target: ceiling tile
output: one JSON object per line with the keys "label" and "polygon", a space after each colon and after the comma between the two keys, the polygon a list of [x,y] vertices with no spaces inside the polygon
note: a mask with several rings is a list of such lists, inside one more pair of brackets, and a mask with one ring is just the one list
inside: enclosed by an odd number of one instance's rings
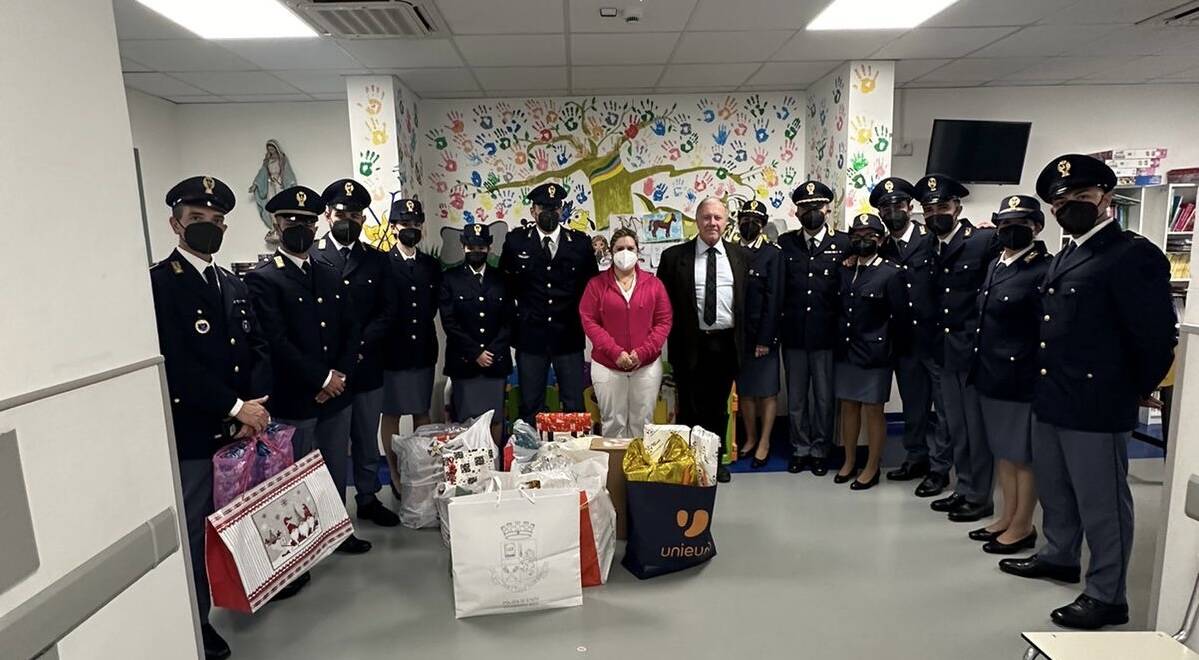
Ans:
{"label": "ceiling tile", "polygon": [[1039,25],[1024,28],[972,54],[971,57],[1009,57],[1032,56],[1051,56],[1060,55],[1098,39],[1116,29],[1113,25],[1067,25],[1057,26]]}
{"label": "ceiling tile", "polygon": [[469,34],[560,33],[565,31],[563,4],[562,0],[494,0],[486,3],[475,0],[437,0],[436,4],[455,35]]}
{"label": "ceiling tile", "polygon": [[591,89],[587,88],[575,88],[572,92],[574,95],[587,96],[648,95],[653,93],[653,88],[626,87],[616,89],[608,88]]}
{"label": "ceiling tile", "polygon": [[472,91],[468,92],[431,92],[420,95],[424,99],[469,99],[486,97],[486,95],[477,91]]}
{"label": "ceiling tile", "polygon": [[1199,65],[1199,54],[1190,57],[1176,56],[1151,56],[1134,59],[1120,66],[1101,69],[1085,77],[1086,80],[1109,82],[1142,83],[1150,79],[1190,70]]}
{"label": "ceiling tile", "polygon": [[571,34],[571,62],[575,65],[610,64],[641,64],[664,63],[668,61],[678,39],[680,33],[637,33],[633,34]]}
{"label": "ceiling tile", "polygon": [[1195,66],[1195,67],[1173,73],[1160,77],[1159,80],[1166,81],[1182,81],[1186,82],[1195,81],[1199,81],[1199,65]]}
{"label": "ceiling tile", "polygon": [[851,59],[862,59],[867,58],[901,34],[902,30],[858,31],[812,31],[800,30],[771,58],[777,61]]}
{"label": "ceiling tile", "polygon": [[566,60],[564,34],[534,36],[522,35],[476,36],[459,36],[454,39],[468,64],[475,66],[529,66],[565,64]]}
{"label": "ceiling tile", "polygon": [[295,94],[297,89],[266,72],[189,72],[176,74],[177,78],[189,84],[211,93],[223,96],[257,94]]}
{"label": "ceiling tile", "polygon": [[224,98],[231,102],[244,103],[269,102],[286,102],[309,101],[313,99],[310,96],[305,94],[288,94],[284,95],[266,94],[249,94],[245,95],[228,95]]}
{"label": "ceiling tile", "polygon": [[184,95],[180,96],[175,96],[165,97],[169,100],[177,104],[202,104],[227,103],[228,101],[222,97],[211,95]]}
{"label": "ceiling tile", "polygon": [[548,97],[565,96],[569,95],[569,90],[563,88],[561,89],[528,89],[506,90],[496,90],[488,93],[486,97],[498,99],[502,98],[521,99],[532,97],[544,98]]}
{"label": "ceiling tile", "polygon": [[1074,4],[1047,16],[1040,22],[1054,24],[1132,24],[1178,6],[1183,0],[1080,0]]}
{"label": "ceiling tile", "polygon": [[154,72],[148,73],[127,73],[123,75],[126,86],[150,94],[163,97],[181,95],[201,95],[206,91],[192,86],[165,74]]}
{"label": "ceiling tile", "polygon": [[900,60],[895,63],[895,79],[897,83],[901,83],[910,81],[920,77],[952,61],[947,59],[909,59],[905,60]]}
{"label": "ceiling tile", "polygon": [[415,92],[422,95],[429,92],[469,91],[478,92],[480,89],[469,69],[463,68],[453,68],[451,69],[431,69],[397,70],[388,72],[398,77]]}
{"label": "ceiling tile", "polygon": [[463,64],[449,39],[364,39],[362,40],[337,40],[337,44],[356,59],[362,65],[369,68],[392,68],[457,67]]}
{"label": "ceiling tile", "polygon": [[336,94],[338,93],[319,93],[315,94],[311,94],[314,100],[321,101],[342,101],[346,99],[346,94],[344,93]]}
{"label": "ceiling tile", "polygon": [[1055,86],[1065,84],[1067,81],[1063,79],[1055,80],[1024,80],[1002,79],[988,82],[983,86],[990,87],[1014,87],[1037,86]]}
{"label": "ceiling tile", "polygon": [[904,89],[933,89],[954,88],[977,87],[981,84],[977,82],[938,82],[910,81],[899,86]]}
{"label": "ceiling tile", "polygon": [[170,40],[139,40],[119,42],[120,54],[156,71],[251,71],[259,68],[213,42],[196,39],[172,39]]}
{"label": "ceiling tile", "polygon": [[221,42],[224,47],[261,68],[269,70],[298,69],[335,69],[356,68],[360,65],[331,39],[298,39],[270,39],[232,40]]}
{"label": "ceiling tile", "polygon": [[729,85],[707,85],[705,86],[688,86],[684,87],[668,86],[663,86],[655,88],[655,93],[678,94],[725,93],[732,91]]}
{"label": "ceiling tile", "polygon": [[632,23],[626,23],[622,17],[612,18],[604,18],[599,15],[599,8],[604,7],[621,7],[626,3],[619,3],[612,0],[570,0],[570,25],[572,34],[591,32],[612,32],[617,33],[651,31],[683,31],[696,4],[696,0],[653,0],[645,5],[642,20]]}
{"label": "ceiling tile", "polygon": [[600,66],[578,67],[572,68],[572,85],[577,88],[607,89],[637,87],[653,87],[657,82],[664,68],[662,65],[645,65],[641,66]]}
{"label": "ceiling tile", "polygon": [[1046,80],[1067,80],[1086,76],[1106,68],[1114,68],[1127,62],[1127,58],[1121,57],[1061,57],[1059,58],[1047,58],[1034,66],[1004,77],[1005,80],[1023,80],[1027,81]]}
{"label": "ceiling tile", "polygon": [[828,3],[822,0],[700,0],[688,25],[688,30],[742,30],[765,29],[801,29]]}
{"label": "ceiling tile", "polygon": [[1016,30],[1011,27],[992,27],[990,28],[919,28],[911,30],[893,41],[872,56],[877,59],[934,58],[952,58],[964,56]]}
{"label": "ceiling tile", "polygon": [[1055,12],[1079,2],[1078,0],[959,0],[921,24],[925,27],[976,27],[998,25],[1025,25],[1033,23]]}
{"label": "ceiling tile", "polygon": [[117,34],[119,39],[197,39],[197,35],[134,0],[113,0],[113,7]]}
{"label": "ceiling tile", "polygon": [[794,88],[802,88],[819,79],[841,63],[840,61],[826,61],[824,62],[769,62],[763,65],[760,70],[748,80],[746,84],[759,85],[790,85]]}
{"label": "ceiling tile", "polygon": [[782,91],[799,92],[807,87],[804,85],[792,85],[780,83],[781,84],[746,84],[739,87],[737,91]]}
{"label": "ceiling tile", "polygon": [[793,31],[764,30],[752,31],[685,32],[680,39],[671,61],[677,63],[761,62],[768,60],[775,51],[793,35]]}
{"label": "ceiling tile", "polygon": [[142,72],[151,71],[151,69],[131,60],[121,57],[121,68],[122,72]]}
{"label": "ceiling tile", "polygon": [[351,75],[368,75],[370,71],[363,69],[358,70],[351,69],[339,71],[273,71],[272,74],[305,93],[345,93],[346,85],[344,76]]}
{"label": "ceiling tile", "polygon": [[1044,58],[1030,57],[1021,58],[996,58],[960,59],[934,70],[918,79],[919,82],[984,82],[1001,78],[1018,72],[1038,64]]}
{"label": "ceiling tile", "polygon": [[747,78],[759,68],[759,64],[747,63],[733,63],[729,64],[676,64],[668,65],[659,86],[668,87],[723,87],[730,89],[746,82]]}
{"label": "ceiling tile", "polygon": [[483,88],[488,91],[535,90],[563,89],[567,87],[567,72],[565,67],[502,67],[498,68],[478,68],[475,72]]}
{"label": "ceiling tile", "polygon": [[1085,56],[1098,55],[1124,55],[1129,56],[1163,54],[1187,54],[1199,52],[1199,31],[1192,28],[1173,27],[1163,28],[1147,26],[1122,26],[1116,28],[1103,39],[1085,42],[1065,52],[1069,55]]}

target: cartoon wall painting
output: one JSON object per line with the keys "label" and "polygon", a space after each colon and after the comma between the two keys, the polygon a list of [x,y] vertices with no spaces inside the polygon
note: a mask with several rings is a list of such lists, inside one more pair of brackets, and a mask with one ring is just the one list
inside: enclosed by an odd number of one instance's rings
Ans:
{"label": "cartoon wall painting", "polygon": [[643,221],[640,226],[639,239],[640,244],[661,243],[674,243],[683,240],[682,223],[682,214],[678,212],[655,212],[643,216]]}
{"label": "cartoon wall painting", "polygon": [[275,229],[272,215],[265,210],[266,203],[282,190],[296,185],[296,178],[288,158],[277,140],[270,139],[266,142],[263,160],[255,178],[248,190],[253,196],[262,221],[267,231],[264,240],[269,247],[279,244],[279,237]]}
{"label": "cartoon wall painting", "polygon": [[421,102],[427,127],[420,150],[427,175],[427,211],[444,225],[458,227],[476,222],[502,221],[517,227],[530,216],[525,194],[538,184],[555,180],[571,191],[564,209],[564,220],[572,227],[591,233],[608,228],[610,217],[661,214],[675,239],[694,235],[693,211],[702,197],[759,197],[784,218],[793,214],[787,195],[804,171],[802,108],[796,94],[731,94],[720,97],[688,96],[647,96]]}

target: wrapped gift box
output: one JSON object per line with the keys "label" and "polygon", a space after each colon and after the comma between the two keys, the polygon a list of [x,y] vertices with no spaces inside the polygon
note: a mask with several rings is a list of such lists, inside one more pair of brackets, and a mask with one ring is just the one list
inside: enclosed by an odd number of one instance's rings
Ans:
{"label": "wrapped gift box", "polygon": [[568,413],[558,413],[544,412],[536,414],[536,430],[545,437],[552,439],[554,434],[590,434],[592,429],[592,417],[588,412]]}
{"label": "wrapped gift box", "polygon": [[616,538],[620,540],[627,540],[627,481],[622,467],[625,453],[630,443],[630,439],[616,439],[594,438],[591,444],[591,450],[602,451],[609,454],[609,469],[607,475],[607,489],[616,512]]}

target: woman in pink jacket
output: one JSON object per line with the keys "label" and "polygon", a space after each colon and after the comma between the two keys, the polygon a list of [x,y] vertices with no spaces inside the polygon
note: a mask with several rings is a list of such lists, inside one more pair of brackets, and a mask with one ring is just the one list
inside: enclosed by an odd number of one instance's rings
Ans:
{"label": "woman in pink jacket", "polygon": [[603,436],[613,438],[641,437],[645,425],[651,418],[657,399],[662,376],[661,353],[671,328],[672,310],[664,287],[658,278],[638,267],[639,247],[636,234],[625,227],[613,232],[611,245],[612,267],[590,279],[580,302],[580,313],[584,332],[592,344],[591,377],[601,414]]}

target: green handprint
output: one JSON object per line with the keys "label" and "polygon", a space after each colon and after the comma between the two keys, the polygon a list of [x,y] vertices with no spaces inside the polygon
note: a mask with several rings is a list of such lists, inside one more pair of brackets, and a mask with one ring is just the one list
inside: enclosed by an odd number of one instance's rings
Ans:
{"label": "green handprint", "polygon": [[869,162],[865,155],[859,152],[854,155],[850,165],[852,172],[856,172],[865,168]]}
{"label": "green handprint", "polygon": [[784,133],[788,140],[795,138],[801,125],[801,121],[799,117],[793,119]]}
{"label": "green handprint", "polygon": [[360,161],[358,167],[359,173],[364,177],[370,177],[380,157],[379,155],[371,150],[364,150],[360,155]]}
{"label": "green handprint", "polygon": [[858,172],[851,172],[847,173],[851,176],[851,185],[856,189],[860,189],[866,186],[866,181],[864,175]]}
{"label": "green handprint", "polygon": [[885,125],[880,125],[875,128],[875,135],[874,148],[876,152],[884,152],[888,150],[890,145],[891,131],[889,127]]}

